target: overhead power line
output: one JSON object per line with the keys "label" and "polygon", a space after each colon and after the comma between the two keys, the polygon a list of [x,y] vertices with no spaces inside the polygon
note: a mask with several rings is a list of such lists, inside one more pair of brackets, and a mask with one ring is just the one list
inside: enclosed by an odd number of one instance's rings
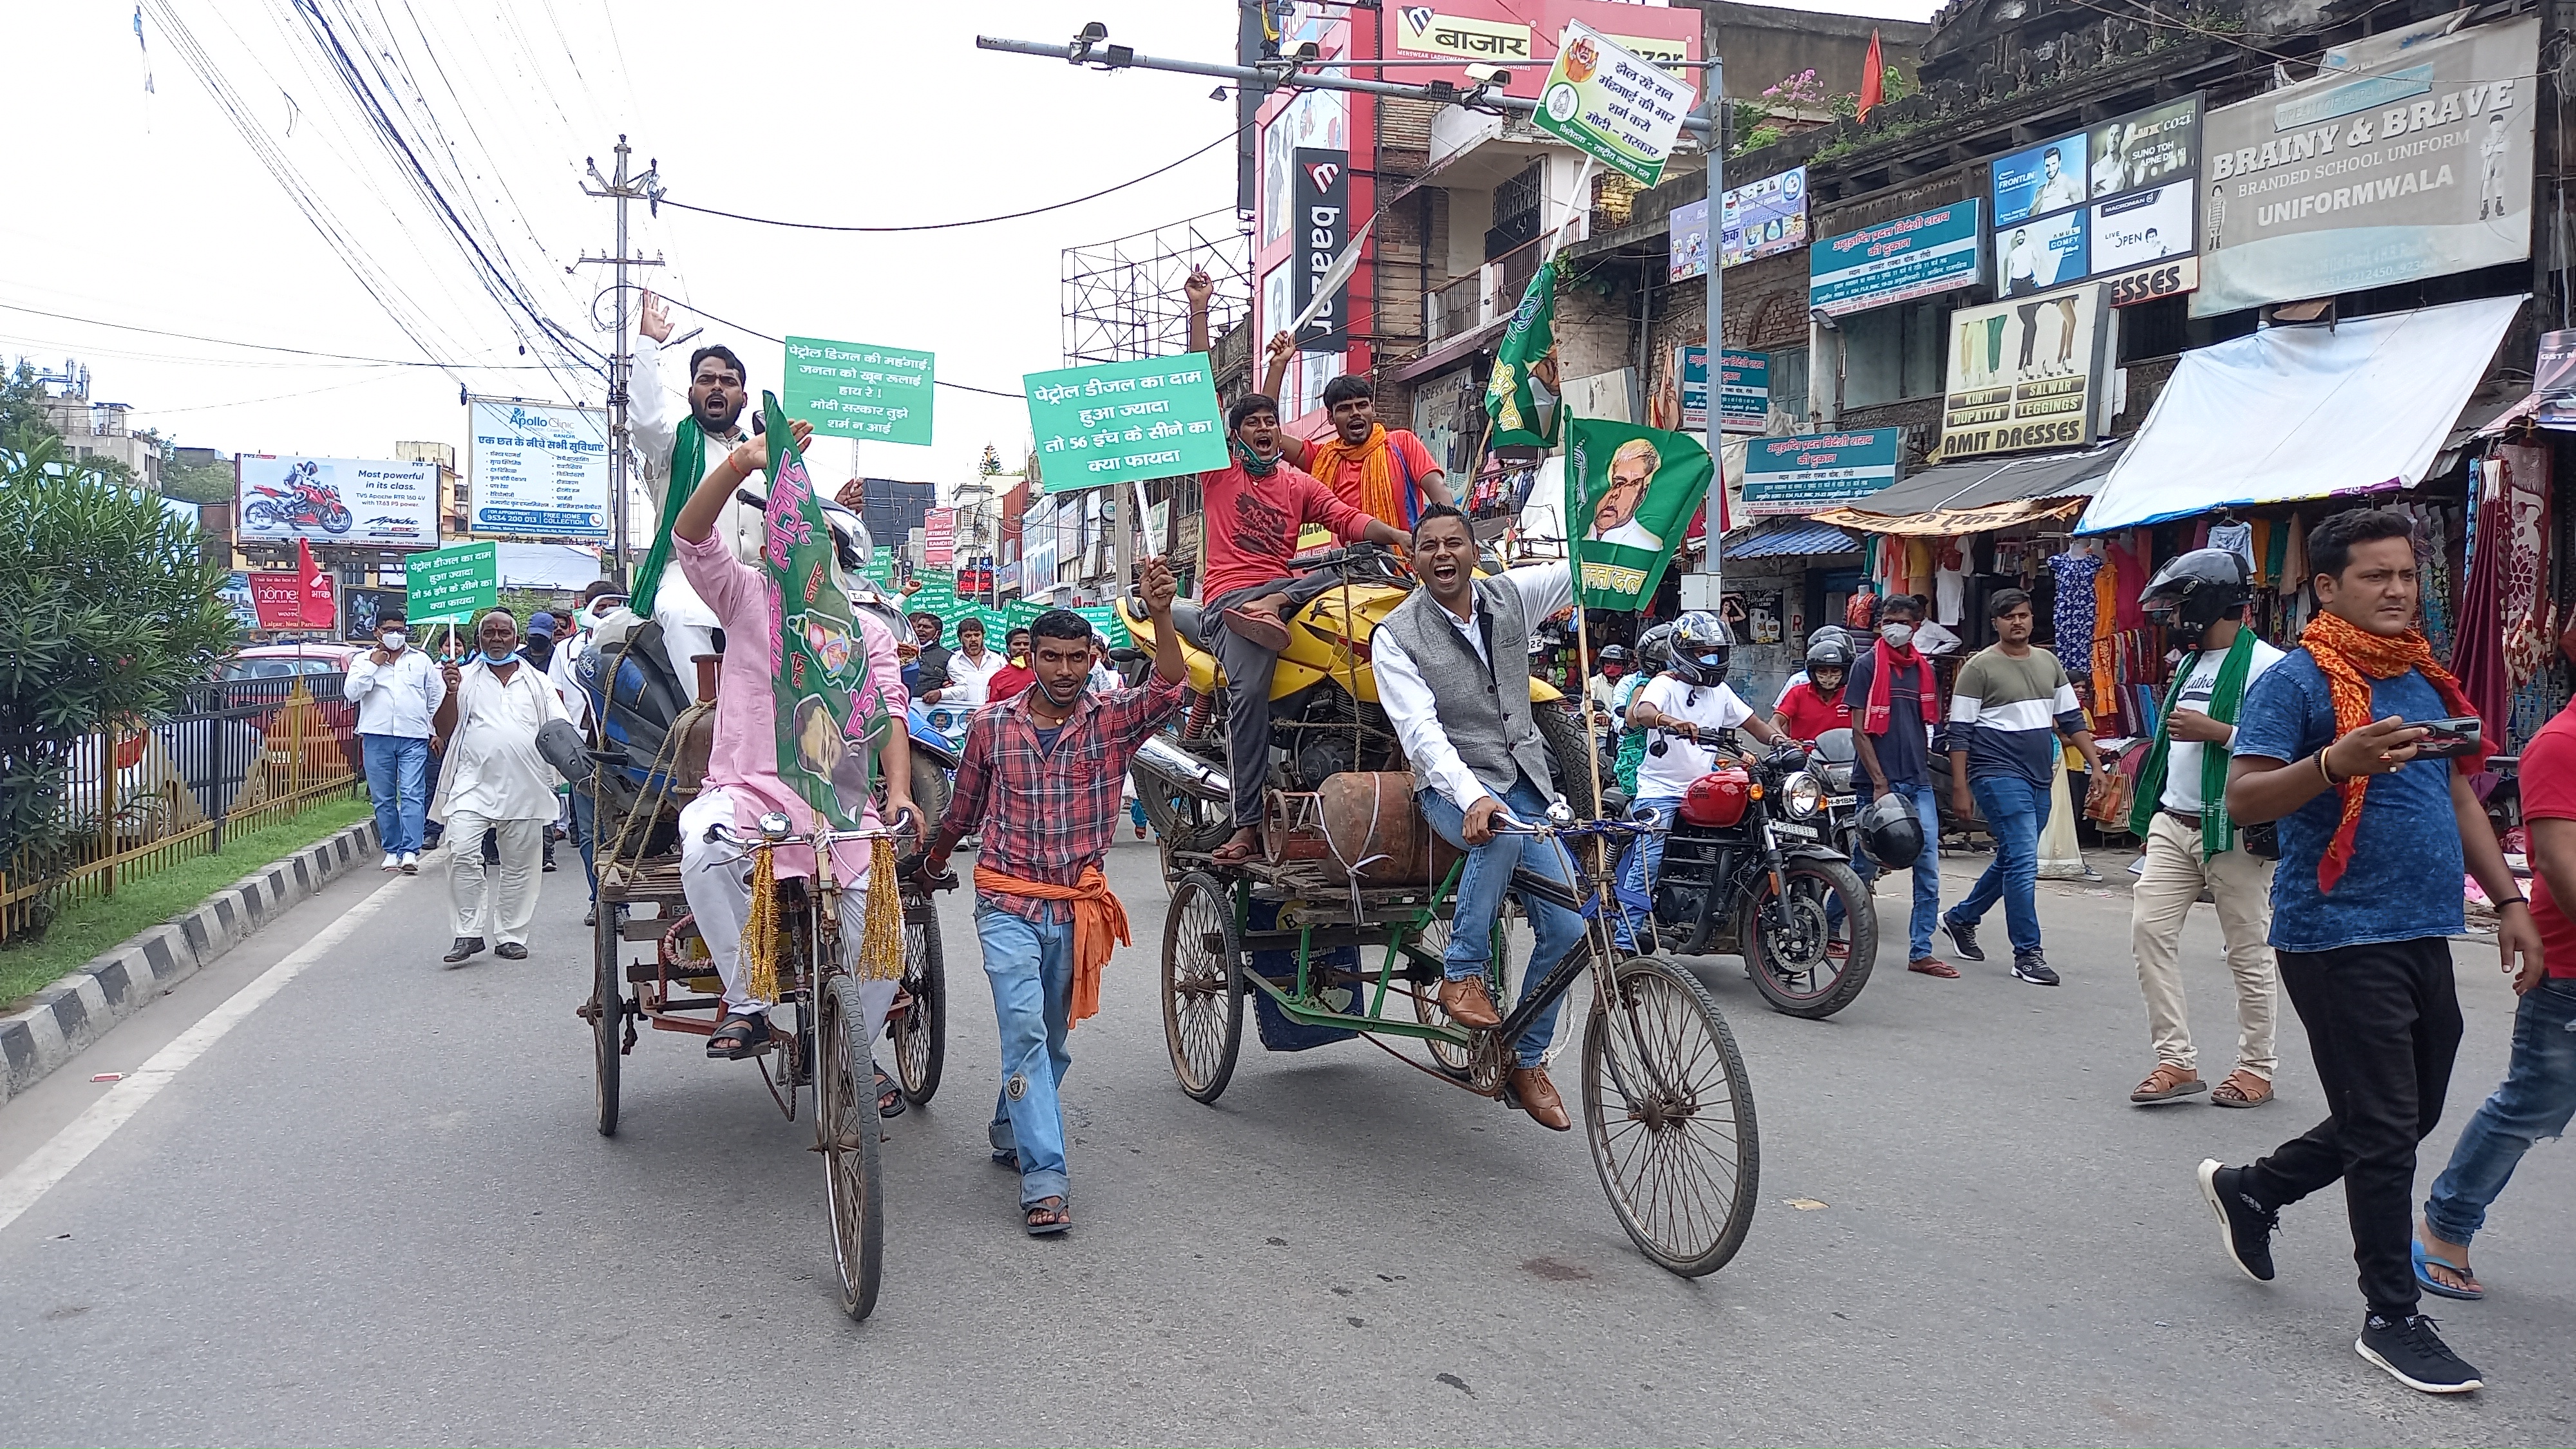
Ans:
{"label": "overhead power line", "polygon": [[979,218],[926,224],[870,226],[824,224],[759,217],[663,198],[659,205],[745,222],[795,229],[843,233],[884,234],[939,231],[985,225],[1040,215],[1097,200],[1168,173],[1237,138],[1232,129],[1166,166],[1080,197],[1012,213]]}
{"label": "overhead power line", "polygon": [[513,370],[552,371],[545,363],[501,364],[392,359],[312,350],[281,345],[257,343],[113,322],[0,302],[0,310],[168,338],[299,356],[334,362],[447,370]]}
{"label": "overhead power line", "polygon": [[[674,298],[661,297],[665,303],[751,337],[783,344],[784,338],[762,332]],[[1025,401],[1024,393],[998,391],[934,378],[935,386],[1016,401]]]}

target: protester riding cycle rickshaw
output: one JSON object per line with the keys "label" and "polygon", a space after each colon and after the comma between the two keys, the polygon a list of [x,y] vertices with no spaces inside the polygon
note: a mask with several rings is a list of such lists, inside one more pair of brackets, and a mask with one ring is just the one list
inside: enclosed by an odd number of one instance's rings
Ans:
{"label": "protester riding cycle rickshaw", "polygon": [[[1472,1031],[1452,1022],[1437,1000],[1463,856],[1424,821],[1366,661],[1366,637],[1392,605],[1354,589],[1322,594],[1307,614],[1331,621],[1317,636],[1338,642],[1323,668],[1279,669],[1312,690],[1329,671],[1342,705],[1281,712],[1306,722],[1284,788],[1268,791],[1260,856],[1231,866],[1213,858],[1230,789],[1221,760],[1201,743],[1216,675],[1200,639],[1190,653],[1193,707],[1179,734],[1150,740],[1131,768],[1139,796],[1165,829],[1165,865],[1173,884],[1162,935],[1160,979],[1168,1052],[1181,1090],[1202,1103],[1218,1100],[1236,1070],[1249,999],[1266,1045],[1291,1050],[1361,1036],[1426,1073],[1510,1106],[1510,1046],[1540,1011],[1586,981],[1592,1005],[1582,1029],[1581,1108],[1591,1158],[1620,1224],[1650,1260],[1692,1277],[1719,1269],[1738,1251],[1753,1215],[1760,1168],[1755,1110],[1743,1061],[1718,1005],[1689,969],[1621,945],[1608,868],[1621,843],[1652,827],[1597,815],[1582,725],[1560,699],[1534,696],[1556,773],[1571,803],[1513,829],[1562,841],[1578,862],[1579,888],[1517,872],[1514,884],[1587,917],[1585,937],[1528,993],[1512,989],[1507,918],[1497,918],[1488,985],[1493,1001],[1519,1000],[1494,1030]],[[1376,569],[1372,551],[1354,547],[1323,558],[1321,567]],[[1153,629],[1138,603],[1119,603],[1129,630],[1148,643]],[[1313,779],[1299,773],[1300,760],[1338,765]],[[1328,709],[1342,714],[1338,738],[1319,719]],[[1198,623],[1175,606],[1174,622],[1187,636]],[[1389,570],[1371,580],[1377,588],[1403,588]]]}
{"label": "protester riding cycle rickshaw", "polygon": [[[746,832],[721,823],[708,827],[707,845],[729,851],[749,870],[751,895],[742,948],[759,997],[787,1020],[747,1055],[790,1122],[810,1098],[844,1311],[863,1320],[875,1305],[883,1257],[880,1094],[859,1001],[860,977],[899,971],[900,981],[885,1024],[902,1098],[925,1103],[938,1087],[944,1053],[946,984],[932,886],[909,879],[895,857],[920,843],[891,827],[796,829],[785,812],[772,812]],[[680,814],[704,782],[714,733],[717,660],[699,655],[696,686],[685,693],[666,658],[661,624],[644,622],[598,645],[578,667],[600,728],[575,785],[592,798],[598,880],[592,986],[578,1014],[592,1026],[597,1131],[613,1136],[619,1123],[621,1062],[639,1041],[639,1023],[658,1031],[713,1038],[724,1015],[718,972],[683,889]],[[831,868],[800,876],[778,869],[780,852],[811,852],[810,860],[851,844],[869,851],[867,936],[854,974],[841,938],[841,884]],[[868,720],[870,731],[905,728],[898,718]],[[873,735],[852,733],[852,746],[872,745]],[[873,759],[872,749],[852,748],[849,757]]]}

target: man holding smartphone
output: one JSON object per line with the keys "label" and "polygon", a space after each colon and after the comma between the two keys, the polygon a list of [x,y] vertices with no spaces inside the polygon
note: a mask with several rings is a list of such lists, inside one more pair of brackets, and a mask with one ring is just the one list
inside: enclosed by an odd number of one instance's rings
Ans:
{"label": "man holding smartphone", "polygon": [[2271,935],[2281,981],[2306,1028],[2330,1115],[2307,1133],[2243,1168],[2204,1160],[2197,1175],[2232,1262],[2259,1282],[2274,1278],[2270,1242],[2279,1209],[2342,1179],[2366,1309],[2355,1351],[2412,1388],[2433,1394],[2482,1388],[2480,1373],[2449,1349],[2423,1314],[2410,1254],[2416,1146],[2438,1123],[2462,1028],[2447,938],[2464,928],[2460,879],[2464,865],[2498,907],[2501,959],[2507,972],[2541,957],[2541,937],[2465,775],[2484,761],[2483,743],[2454,761],[2421,758],[2422,722],[2475,714],[2455,679],[2436,663],[2417,625],[2418,579],[2409,519],[2390,510],[2360,509],[2331,516],[2308,534],[2308,561],[2320,609],[2296,651],[2250,686],[2234,742],[2225,804],[2237,824],[2279,823]]}

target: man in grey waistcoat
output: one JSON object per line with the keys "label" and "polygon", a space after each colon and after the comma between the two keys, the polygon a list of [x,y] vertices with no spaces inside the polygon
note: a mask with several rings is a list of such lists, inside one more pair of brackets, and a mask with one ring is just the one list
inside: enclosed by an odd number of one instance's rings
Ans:
{"label": "man in grey waistcoat", "polygon": [[[1581,916],[1512,883],[1515,866],[1574,888],[1577,878],[1562,846],[1550,838],[1497,832],[1497,823],[1538,823],[1559,795],[1532,711],[1527,651],[1532,629],[1572,602],[1567,564],[1535,564],[1480,581],[1475,577],[1476,547],[1467,517],[1451,505],[1434,505],[1413,526],[1413,565],[1422,585],[1371,636],[1372,662],[1380,696],[1409,760],[1422,813],[1436,831],[1466,852],[1438,1002],[1455,1023],[1485,1031],[1503,1024],[1486,984],[1493,924],[1507,890],[1517,895],[1533,927],[1536,945],[1524,976],[1524,1000],[1585,935]],[[1568,1130],[1571,1121],[1543,1066],[1562,1003],[1562,994],[1531,1019],[1517,1040],[1508,1086],[1529,1115],[1552,1130]]]}

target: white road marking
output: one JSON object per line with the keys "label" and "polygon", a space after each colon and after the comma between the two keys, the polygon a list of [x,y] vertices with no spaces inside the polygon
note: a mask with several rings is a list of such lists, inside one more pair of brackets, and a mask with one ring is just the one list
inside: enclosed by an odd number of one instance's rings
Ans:
{"label": "white road marking", "polygon": [[0,1179],[0,1232],[4,1230],[72,1171],[198,1057],[311,965],[362,925],[395,895],[384,887],[404,879],[398,875],[383,883],[334,921],[194,1023],[135,1070],[113,1084],[100,1099]]}

